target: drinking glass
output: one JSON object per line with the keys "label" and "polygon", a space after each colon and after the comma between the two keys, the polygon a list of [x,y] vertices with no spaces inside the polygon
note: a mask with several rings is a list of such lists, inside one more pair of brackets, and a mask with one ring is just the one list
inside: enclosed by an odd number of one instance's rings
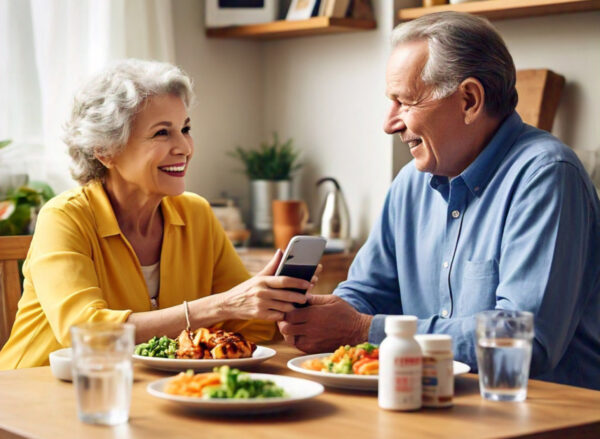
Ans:
{"label": "drinking glass", "polygon": [[529,312],[504,310],[483,311],[476,315],[476,329],[475,333],[477,361],[479,372],[480,391],[483,398],[496,401],[523,401],[526,397],[534,331],[533,326],[533,314]]}
{"label": "drinking glass", "polygon": [[131,391],[133,379],[132,362],[132,357],[134,346],[134,326],[130,324],[102,323],[86,323],[71,327],[71,338],[73,350],[72,372],[74,385],[76,392],[78,415],[80,420],[87,423],[109,425],[117,425],[128,421],[131,397]]}

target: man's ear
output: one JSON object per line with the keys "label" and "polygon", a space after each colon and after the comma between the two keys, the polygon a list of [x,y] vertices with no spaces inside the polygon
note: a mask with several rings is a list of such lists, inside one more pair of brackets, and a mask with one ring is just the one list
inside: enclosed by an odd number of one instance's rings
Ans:
{"label": "man's ear", "polygon": [[480,81],[473,77],[469,77],[463,80],[459,86],[459,90],[462,99],[461,102],[464,119],[465,124],[469,125],[470,124],[481,116],[485,111],[485,91],[483,86]]}

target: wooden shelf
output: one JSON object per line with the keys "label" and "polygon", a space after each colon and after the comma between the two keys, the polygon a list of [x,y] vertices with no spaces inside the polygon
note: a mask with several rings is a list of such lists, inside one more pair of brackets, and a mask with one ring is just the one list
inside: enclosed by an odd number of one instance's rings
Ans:
{"label": "wooden shelf", "polygon": [[360,20],[348,18],[314,17],[306,20],[289,21],[283,20],[268,23],[260,24],[214,28],[210,28],[206,30],[206,36],[213,38],[269,39],[276,39],[328,34],[361,31],[375,29],[377,23],[373,20]]}
{"label": "wooden shelf", "polygon": [[496,20],[539,16],[552,14],[565,13],[582,12],[596,10],[600,10],[600,0],[483,0],[471,2],[449,5],[442,5],[424,8],[424,7],[401,9],[398,13],[398,17],[400,21],[408,21],[430,13],[444,11],[457,11],[470,13],[476,15],[483,16],[491,20]]}

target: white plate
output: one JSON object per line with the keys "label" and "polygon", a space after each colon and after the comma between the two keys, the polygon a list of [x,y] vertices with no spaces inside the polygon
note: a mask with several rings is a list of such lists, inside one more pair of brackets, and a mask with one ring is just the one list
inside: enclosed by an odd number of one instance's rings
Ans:
{"label": "white plate", "polygon": [[[377,390],[378,386],[378,375],[362,375],[340,374],[325,372],[315,371],[303,368],[301,364],[309,360],[326,357],[331,355],[331,353],[322,353],[297,357],[288,361],[287,366],[292,370],[309,376],[316,381],[326,386],[340,388],[358,390]],[[470,368],[467,364],[455,361],[453,363],[453,371],[455,376],[469,372]]]}
{"label": "white plate", "polygon": [[146,390],[152,395],[195,410],[208,413],[235,414],[247,414],[277,412],[288,408],[303,401],[317,396],[324,391],[324,387],[320,384],[309,380],[278,375],[269,374],[249,373],[251,379],[269,380],[283,388],[287,396],[279,398],[243,399],[206,399],[198,397],[191,397],[174,395],[163,392],[167,382],[173,378],[165,378],[149,383]]}
{"label": "white plate", "polygon": [[167,371],[183,371],[190,369],[201,371],[210,371],[215,367],[223,365],[227,365],[237,368],[255,365],[275,356],[276,350],[262,346],[258,346],[253,353],[252,357],[235,359],[174,359],[150,357],[137,355],[133,355],[134,360],[139,363],[151,368]]}

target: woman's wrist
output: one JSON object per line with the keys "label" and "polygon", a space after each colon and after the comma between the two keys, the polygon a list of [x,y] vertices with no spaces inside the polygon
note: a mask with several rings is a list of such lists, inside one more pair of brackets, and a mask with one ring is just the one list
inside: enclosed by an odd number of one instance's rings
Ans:
{"label": "woman's wrist", "polygon": [[227,293],[219,293],[201,298],[188,303],[190,311],[190,317],[192,321],[192,326],[197,327],[208,327],[225,320],[229,320],[231,313],[226,304],[223,296]]}

